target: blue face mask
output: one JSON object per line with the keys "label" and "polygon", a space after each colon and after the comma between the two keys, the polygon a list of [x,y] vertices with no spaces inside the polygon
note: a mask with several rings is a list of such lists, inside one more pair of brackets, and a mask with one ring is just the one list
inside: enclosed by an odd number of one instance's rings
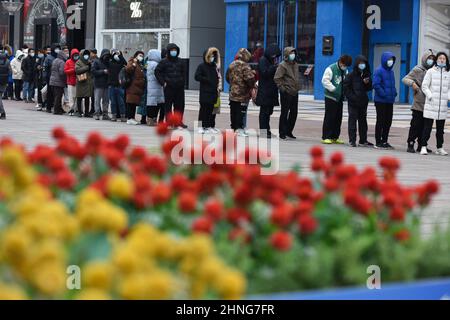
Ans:
{"label": "blue face mask", "polygon": [[447,66],[446,63],[437,63],[437,66],[441,68],[445,68]]}
{"label": "blue face mask", "polygon": [[175,50],[171,51],[170,52],[170,56],[173,57],[177,57],[177,53],[178,55],[177,51],[173,51]]}
{"label": "blue face mask", "polygon": [[358,68],[362,71],[366,69],[366,64],[362,63],[358,65]]}
{"label": "blue face mask", "polygon": [[427,65],[430,67],[434,65],[434,60],[432,59],[428,59],[427,61]]}

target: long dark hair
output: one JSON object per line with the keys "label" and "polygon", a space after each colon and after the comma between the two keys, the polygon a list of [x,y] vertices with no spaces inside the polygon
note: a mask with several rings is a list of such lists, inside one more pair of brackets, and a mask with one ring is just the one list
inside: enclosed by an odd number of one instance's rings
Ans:
{"label": "long dark hair", "polygon": [[450,71],[450,64],[448,55],[444,52],[438,52],[435,57],[435,65],[437,65],[437,61],[440,55],[441,57],[441,55],[445,56],[446,60],[446,70],[447,72]]}

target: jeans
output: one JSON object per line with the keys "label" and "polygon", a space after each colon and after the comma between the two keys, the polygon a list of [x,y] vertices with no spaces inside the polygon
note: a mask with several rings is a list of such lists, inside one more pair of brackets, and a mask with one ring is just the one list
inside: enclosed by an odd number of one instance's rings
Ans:
{"label": "jeans", "polygon": [[114,115],[118,117],[125,117],[125,111],[126,113],[125,106],[124,97],[125,93],[123,88],[119,87],[110,86],[109,89],[109,97],[111,104],[112,115],[114,116]]}
{"label": "jeans", "polygon": [[335,140],[339,139],[341,133],[341,129],[343,114],[343,101],[338,102],[328,98],[325,98],[325,114],[323,126],[323,134],[322,139],[325,140],[329,139],[331,140]]}
{"label": "jeans", "polygon": [[377,115],[376,128],[375,132],[376,140],[376,144],[380,144],[387,143],[388,141],[390,130],[392,124],[393,116],[393,104],[381,103],[375,103]]}
{"label": "jeans", "polygon": [[26,100],[30,101],[31,100],[34,98],[34,82],[24,82],[23,89],[23,99]]}
{"label": "jeans", "polygon": [[98,115],[108,115],[109,102],[109,98],[108,89],[106,88],[95,88],[94,92],[95,100],[94,99],[95,105],[95,113]]}

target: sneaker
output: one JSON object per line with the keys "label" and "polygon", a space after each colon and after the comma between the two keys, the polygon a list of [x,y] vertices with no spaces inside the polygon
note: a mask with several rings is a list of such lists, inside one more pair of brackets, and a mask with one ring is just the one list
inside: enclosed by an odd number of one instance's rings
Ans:
{"label": "sneaker", "polygon": [[137,125],[140,123],[134,119],[130,119],[125,122],[129,125]]}
{"label": "sneaker", "polygon": [[81,113],[77,111],[77,112],[74,113],[74,116],[81,118],[82,116],[82,114]]}
{"label": "sneaker", "polygon": [[198,130],[198,134],[202,134],[201,135],[205,134],[206,130],[203,128],[199,128]]}
{"label": "sneaker", "polygon": [[5,113],[1,113],[0,116],[0,120],[6,120],[6,114]]}
{"label": "sneaker", "polygon": [[383,145],[385,149],[394,150],[395,148],[388,143],[387,142],[383,144]]}
{"label": "sneaker", "polygon": [[243,137],[247,137],[249,136],[245,131],[244,129],[238,129],[236,132],[237,136]]}
{"label": "sneaker", "polygon": [[281,140],[287,140],[287,137],[284,135],[280,135],[279,138]]}
{"label": "sneaker", "polygon": [[213,134],[220,134],[221,132],[219,129],[215,128],[210,128],[210,130],[211,130]]}
{"label": "sneaker", "polygon": [[98,120],[96,121],[100,120],[100,116],[97,114],[95,115],[94,116],[94,120]]}
{"label": "sneaker", "polygon": [[420,154],[423,155],[428,155],[428,152],[426,147],[422,147],[421,150]]}
{"label": "sneaker", "polygon": [[147,124],[148,126],[153,127],[157,125],[157,121],[153,118],[148,118],[147,120]]}
{"label": "sneaker", "polygon": [[342,140],[340,139],[336,139],[332,141],[334,142],[332,143],[336,144],[340,144],[341,145],[346,143]]}
{"label": "sneaker", "polygon": [[356,148],[357,146],[355,142],[350,142],[349,146],[350,144],[350,147]]}
{"label": "sneaker", "polygon": [[110,119],[110,117],[106,114],[105,113],[102,117],[102,120],[105,121],[109,121]]}
{"label": "sneaker", "polygon": [[374,146],[374,144],[370,142],[367,141],[363,143],[359,143],[359,146],[362,147],[373,148]]}
{"label": "sneaker", "polygon": [[68,113],[68,116],[74,116],[75,111],[74,110],[70,110]]}
{"label": "sneaker", "polygon": [[292,134],[287,134],[287,137],[293,140],[296,140],[298,138],[296,137]]}
{"label": "sneaker", "polygon": [[377,143],[375,146],[376,149],[385,149],[385,147],[383,143]]}
{"label": "sneaker", "polygon": [[333,140],[329,139],[324,139],[323,141],[322,139],[322,144],[330,145],[333,144]]}
{"label": "sneaker", "polygon": [[414,147],[414,143],[408,143],[408,145],[407,152],[410,153],[416,153],[416,151]]}
{"label": "sneaker", "polygon": [[[421,151],[421,146],[419,145],[417,149],[417,152],[420,153]],[[433,153],[433,151],[427,147],[428,154],[429,153]]]}
{"label": "sneaker", "polygon": [[127,123],[127,118],[125,116],[121,116],[121,122],[125,123],[126,121]]}
{"label": "sneaker", "polygon": [[110,120],[113,122],[116,122],[117,120],[117,116],[116,115],[112,115]]}
{"label": "sneaker", "polygon": [[92,118],[93,116],[89,113],[85,113],[84,116],[86,118]]}
{"label": "sneaker", "polygon": [[448,156],[448,154],[443,148],[439,148],[435,153],[437,155],[444,156]]}

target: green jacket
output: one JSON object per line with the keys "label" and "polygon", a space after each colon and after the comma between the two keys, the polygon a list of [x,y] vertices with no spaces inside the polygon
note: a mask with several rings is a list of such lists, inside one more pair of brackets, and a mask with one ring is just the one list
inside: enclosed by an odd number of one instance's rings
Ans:
{"label": "green jacket", "polygon": [[339,102],[344,100],[343,85],[345,78],[349,71],[343,71],[339,68],[338,63],[334,63],[328,67],[325,71],[322,81],[322,83],[325,89],[325,97],[333,100]]}

